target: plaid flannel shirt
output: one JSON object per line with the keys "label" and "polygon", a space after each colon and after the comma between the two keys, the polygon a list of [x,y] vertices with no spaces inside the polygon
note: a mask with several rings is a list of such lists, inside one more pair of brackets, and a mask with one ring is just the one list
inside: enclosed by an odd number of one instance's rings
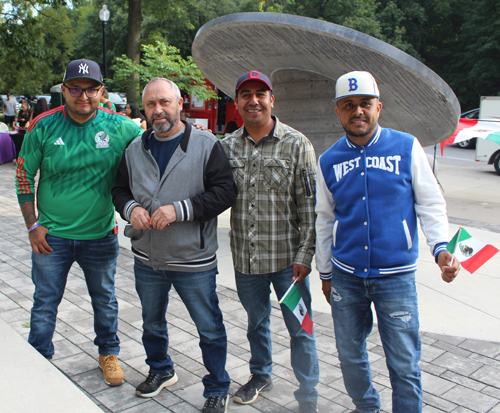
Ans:
{"label": "plaid flannel shirt", "polygon": [[231,248],[235,269],[245,274],[267,274],[283,270],[294,264],[300,264],[310,268],[315,246],[315,211],[316,156],[312,144],[302,133],[282,123],[273,116],[276,122],[273,132],[256,144],[243,127],[221,141],[230,163],[238,190],[237,197],[231,211],[231,229],[230,234]]}

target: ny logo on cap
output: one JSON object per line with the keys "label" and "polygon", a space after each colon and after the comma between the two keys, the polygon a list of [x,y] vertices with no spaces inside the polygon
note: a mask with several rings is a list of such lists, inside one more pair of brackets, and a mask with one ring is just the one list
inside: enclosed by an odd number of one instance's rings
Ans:
{"label": "ny logo on cap", "polygon": [[356,78],[350,78],[348,79],[349,83],[349,92],[352,91],[354,91],[358,89],[357,80]]}
{"label": "ny logo on cap", "polygon": [[89,74],[89,66],[85,63],[81,63],[79,66],[79,73],[88,74]]}

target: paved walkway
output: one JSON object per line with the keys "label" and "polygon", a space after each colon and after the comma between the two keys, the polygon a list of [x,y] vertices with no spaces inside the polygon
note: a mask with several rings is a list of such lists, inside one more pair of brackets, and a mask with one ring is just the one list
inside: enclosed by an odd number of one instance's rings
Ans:
{"label": "paved walkway", "polygon": [[[147,370],[144,351],[141,341],[141,314],[140,303],[135,291],[131,252],[121,248],[116,281],[116,292],[119,302],[119,331],[121,342],[121,364],[125,372],[126,383],[120,387],[110,388],[104,384],[97,362],[97,350],[94,345],[93,319],[89,297],[81,271],[76,265],[72,268],[63,301],[59,309],[57,331],[54,339],[56,350],[53,363],[94,401],[105,412],[170,412],[187,413],[199,411],[203,405],[201,377],[205,374],[195,328],[182,302],[176,293],[172,291],[168,314],[171,353],[179,379],[178,383],[151,400],[135,397],[134,388],[144,380]],[[500,344],[493,342],[421,331],[423,348],[421,364],[424,390],[424,413],[451,412],[457,413],[476,412],[500,413]],[[30,277],[30,246],[14,192],[14,164],[0,165],[0,230],[3,235],[0,240],[0,316],[26,339],[28,333],[27,323],[32,302],[33,287]],[[278,307],[275,302],[272,313],[273,349],[275,388],[249,407],[230,403],[229,410],[233,412],[297,412],[298,408],[292,393],[297,385],[289,361],[289,339]],[[354,407],[344,389],[336,351],[331,315],[316,311],[314,318],[320,364],[319,405],[322,413],[350,412]],[[231,394],[248,379],[249,346],[246,337],[246,315],[233,288],[219,286],[218,293],[229,340],[227,368],[232,379]],[[375,385],[381,395],[383,412],[391,412],[391,390],[383,352],[376,328],[368,341]],[[9,356],[8,351],[0,354],[0,364]],[[227,251],[221,251],[221,259],[227,260]],[[57,395],[52,394],[53,401],[57,404]],[[461,319],[455,319],[453,323],[460,324]],[[227,248],[224,241],[220,249]],[[0,405],[10,402],[3,399]],[[498,290],[492,293],[496,298]]]}

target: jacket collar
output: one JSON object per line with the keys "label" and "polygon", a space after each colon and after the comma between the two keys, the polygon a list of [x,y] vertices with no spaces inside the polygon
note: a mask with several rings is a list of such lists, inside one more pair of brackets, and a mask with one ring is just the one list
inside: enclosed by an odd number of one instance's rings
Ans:
{"label": "jacket collar", "polygon": [[[375,132],[372,137],[365,146],[367,147],[376,144],[379,140],[382,129],[377,123],[377,128]],[[352,148],[358,148],[359,146],[350,140],[346,133],[345,137],[347,145]]]}

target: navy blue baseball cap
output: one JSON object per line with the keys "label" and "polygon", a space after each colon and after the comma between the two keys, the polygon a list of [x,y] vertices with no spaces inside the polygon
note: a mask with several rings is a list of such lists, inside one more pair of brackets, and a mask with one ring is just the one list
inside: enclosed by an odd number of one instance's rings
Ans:
{"label": "navy blue baseball cap", "polygon": [[100,68],[100,66],[94,61],[86,59],[79,59],[77,60],[71,61],[68,65],[63,78],[63,84],[70,80],[77,79],[88,79],[93,80],[103,85],[103,80]]}
{"label": "navy blue baseball cap", "polygon": [[236,96],[239,89],[245,82],[252,81],[258,81],[265,84],[269,89],[272,93],[272,85],[270,80],[267,76],[260,72],[256,71],[251,71],[244,74],[238,78],[236,86]]}

